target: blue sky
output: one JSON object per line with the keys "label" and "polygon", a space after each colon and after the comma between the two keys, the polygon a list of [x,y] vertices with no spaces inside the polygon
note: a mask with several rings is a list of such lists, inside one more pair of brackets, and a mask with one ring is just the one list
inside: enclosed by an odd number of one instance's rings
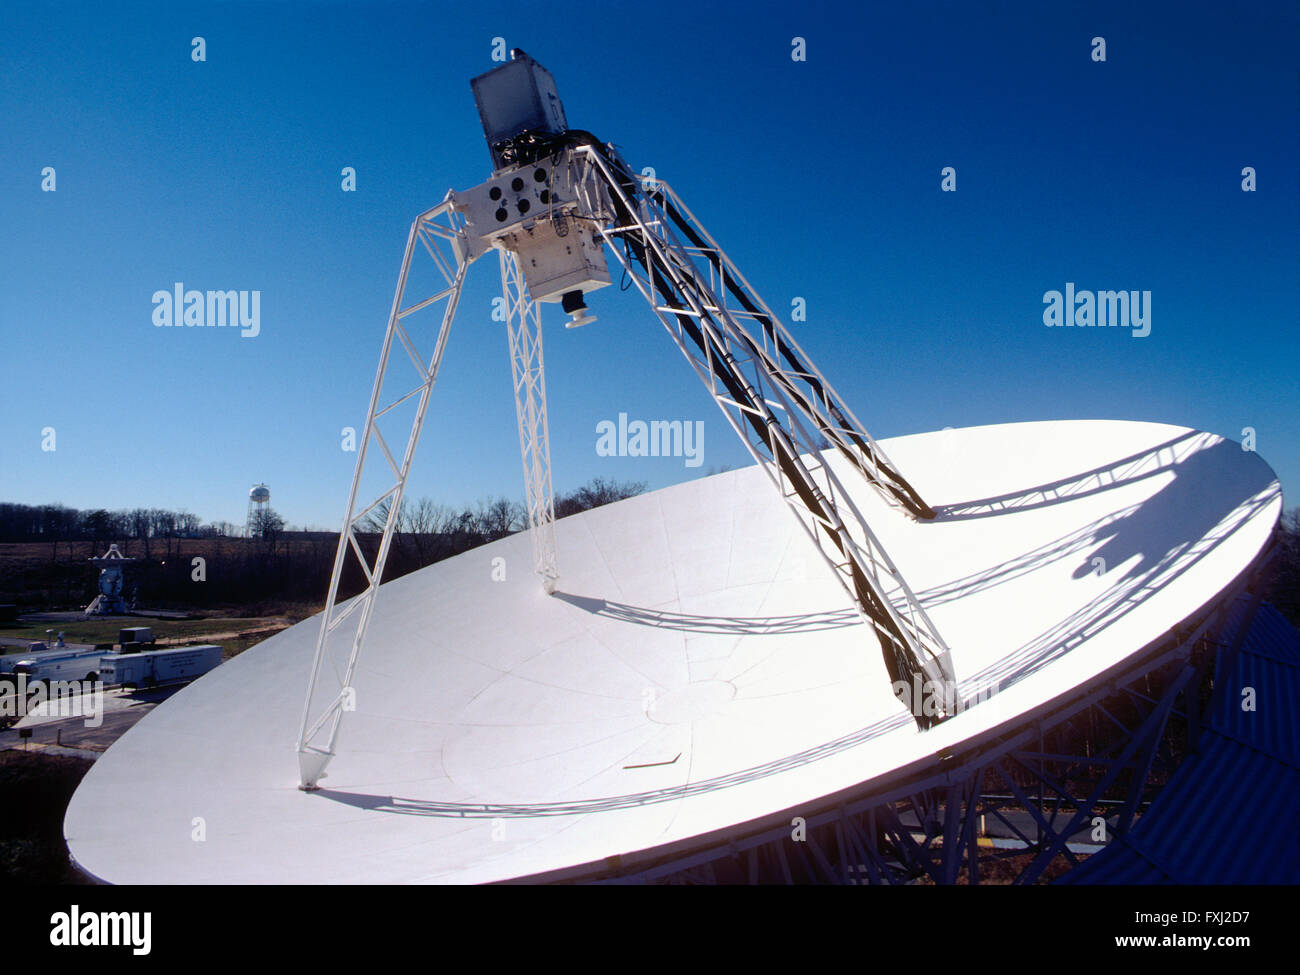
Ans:
{"label": "blue sky", "polygon": [[[361,427],[407,230],[415,214],[492,173],[468,81],[490,68],[494,37],[525,49],[554,73],[570,123],[617,143],[630,163],[670,181],[774,309],[807,302],[795,335],[877,438],[985,423],[1089,417],[1165,421],[1240,439],[1249,426],[1292,506],[1300,489],[1300,43],[1296,4],[803,4],[600,4],[585,18],[574,9],[522,4],[4,4],[0,21],[0,500],[84,507],[166,507],[242,523],[249,484],[269,483],[275,508],[294,526],[338,528],[355,456],[340,449],[341,427]],[[569,490],[597,475],[663,486],[750,460],[642,300],[611,287],[588,299],[599,323],[567,332],[555,306],[543,313],[555,488]],[[523,492],[505,335],[489,314],[499,281],[493,259],[473,267],[407,493],[455,504]],[[261,291],[261,334],[153,327],[151,295],[180,281],[188,288]],[[1151,291],[1152,333],[1044,327],[1043,293],[1075,287]],[[596,423],[618,417],[704,420],[704,463],[597,456]],[[342,167],[356,168],[357,192],[340,191]],[[940,191],[942,167],[956,168],[957,192]],[[1106,62],[1091,60],[1092,37],[1106,38]],[[205,38],[206,62],[191,61],[192,37]],[[805,38],[807,61],[791,60],[793,37]],[[1256,169],[1257,191],[1241,191],[1245,166]],[[56,191],[41,191],[44,167],[56,169]],[[56,450],[42,451],[43,428],[56,430]]]}

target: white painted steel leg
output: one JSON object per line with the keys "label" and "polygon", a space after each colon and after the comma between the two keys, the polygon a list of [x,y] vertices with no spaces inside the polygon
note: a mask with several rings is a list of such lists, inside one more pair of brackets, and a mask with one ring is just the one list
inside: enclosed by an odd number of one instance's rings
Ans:
{"label": "white painted steel leg", "polygon": [[550,464],[543,351],[539,303],[528,299],[522,270],[517,255],[501,248],[500,257],[503,295],[505,300],[514,390],[526,491],[527,508],[536,570],[547,593],[554,593],[558,582],[558,566],[554,524],[554,502]]}
{"label": "white painted steel leg", "polygon": [[[461,222],[448,200],[417,218],[410,230],[361,441],[326,604],[322,616],[304,708],[298,746],[301,789],[315,789],[336,749],[343,712],[354,708],[353,679],[382,578],[409,471],[455,314],[468,264],[462,259],[465,251]],[[402,459],[396,460],[378,426],[378,420],[413,397],[419,397]],[[419,375],[419,383],[383,407],[379,403],[395,344],[400,345]],[[404,322],[411,315],[441,305],[441,322],[434,349],[427,363],[418,353]],[[404,303],[412,260],[423,250],[437,269],[441,288],[416,302]],[[376,446],[393,477],[392,484],[372,499],[358,498],[371,445]],[[365,589],[341,608],[336,605],[340,583],[349,550],[353,553],[365,578]],[[383,532],[373,563],[365,557],[356,527],[374,511],[386,512]],[[351,616],[357,616],[345,671],[340,674],[330,650],[330,636]],[[338,684],[319,707],[314,706],[325,659],[329,659]]]}
{"label": "white painted steel leg", "polygon": [[917,518],[930,519],[935,513],[898,471],[847,405],[794,339],[780,317],[773,312],[668,183],[656,182],[653,202],[688,239],[678,244],[678,252],[689,256],[693,268],[707,284],[720,306],[708,310],[724,313],[738,331],[744,333],[755,352],[763,359],[766,369],[805,418],[850,460],[887,503]]}
{"label": "white painted steel leg", "polygon": [[[667,187],[660,180],[654,193],[628,191],[630,181],[593,148],[580,149],[620,205],[620,224],[602,231],[614,253],[699,376],[755,460],[760,463],[857,606],[862,618],[877,631],[891,676],[911,687],[913,675],[922,677],[933,696],[923,712],[921,701],[908,701],[918,724],[925,728],[951,711],[944,705],[956,689],[949,649],[824,457],[823,444],[804,427],[799,415],[812,419],[815,430],[842,445],[816,406],[817,398],[799,392],[795,384],[820,375],[804,370],[799,376],[779,375],[771,354],[747,334],[710,280],[708,268],[731,268],[729,260],[708,240],[721,261],[701,269],[690,251],[671,233],[675,218],[665,206]],[[867,475],[885,493],[890,493],[887,475],[877,469]],[[820,401],[829,407],[834,401],[828,396]]]}

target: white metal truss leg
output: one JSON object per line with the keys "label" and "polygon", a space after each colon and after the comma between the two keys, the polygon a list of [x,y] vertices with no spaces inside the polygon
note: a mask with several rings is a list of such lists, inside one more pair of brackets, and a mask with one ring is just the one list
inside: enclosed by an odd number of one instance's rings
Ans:
{"label": "white metal truss leg", "polygon": [[775,315],[672,188],[658,180],[650,194],[652,205],[668,217],[664,227],[671,233],[674,227],[687,239],[678,243],[677,252],[689,258],[693,272],[705,281],[720,303],[708,311],[727,315],[733,326],[747,337],[749,345],[794,405],[816,430],[847,457],[887,503],[915,517],[930,519],[935,513],[904,478],[847,405],[796,342],[779,316]]}
{"label": "white metal truss leg", "polygon": [[[361,441],[308,685],[298,746],[302,789],[315,789],[336,749],[343,712],[354,708],[353,678],[381,582],[393,533],[399,518],[404,489],[467,270],[462,222],[447,199],[443,203],[419,216],[411,225]],[[377,424],[381,418],[413,397],[419,398],[401,461],[396,460]],[[403,349],[418,374],[419,383],[386,405],[379,403],[395,342]],[[441,306],[441,323],[433,351],[427,363],[418,353],[404,321],[418,312]],[[408,303],[405,294],[413,260],[422,250],[432,260],[440,284],[434,293]],[[387,488],[372,498],[358,497],[371,445],[376,446],[393,479]],[[349,550],[354,554],[367,583],[362,592],[339,608],[337,604],[339,586]],[[375,511],[386,514],[382,536],[373,562],[365,558],[356,527]],[[340,674],[329,639],[346,619],[356,617],[346,668]],[[325,660],[338,683],[328,688],[323,702],[315,701]]]}
{"label": "white metal truss leg", "polygon": [[[584,155],[619,205],[619,223],[602,231],[615,254],[753,456],[769,476],[852,599],[861,616],[878,634],[891,677],[911,688],[917,676],[931,695],[927,704],[910,697],[907,702],[919,726],[926,727],[950,713],[956,685],[949,649],[822,454],[821,438],[811,435],[800,419],[809,403],[798,403],[792,377],[775,375],[771,358],[750,337],[671,230],[674,219],[664,206],[665,193],[628,192],[626,173],[617,173],[598,151],[584,147],[575,151]],[[712,245],[725,269],[731,263]]]}
{"label": "white metal truss leg", "polygon": [[523,272],[516,254],[501,248],[500,261],[521,452],[525,482],[528,517],[533,546],[535,567],[547,594],[554,593],[558,582],[558,566],[554,524],[554,503],[549,452],[543,348],[540,317],[540,303],[528,300]]}

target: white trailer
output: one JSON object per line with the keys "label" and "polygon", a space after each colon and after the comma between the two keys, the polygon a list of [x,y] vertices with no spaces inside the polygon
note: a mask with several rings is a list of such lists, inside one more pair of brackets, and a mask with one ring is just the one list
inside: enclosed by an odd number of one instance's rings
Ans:
{"label": "white trailer", "polygon": [[222,647],[215,645],[201,645],[189,647],[128,653],[105,654],[100,659],[99,675],[105,684],[133,685],[137,687],[149,687],[174,682],[192,680],[213,669],[222,662]]}
{"label": "white trailer", "polygon": [[0,675],[7,676],[14,674],[16,666],[22,662],[57,657],[101,657],[105,651],[89,647],[75,648],[49,649],[42,643],[34,643],[25,651],[10,654],[0,655]]}
{"label": "white trailer", "polygon": [[37,656],[28,656],[14,664],[12,672],[15,682],[25,676],[27,688],[31,689],[38,682],[59,681],[98,681],[103,651],[89,650],[77,650],[42,654]]}

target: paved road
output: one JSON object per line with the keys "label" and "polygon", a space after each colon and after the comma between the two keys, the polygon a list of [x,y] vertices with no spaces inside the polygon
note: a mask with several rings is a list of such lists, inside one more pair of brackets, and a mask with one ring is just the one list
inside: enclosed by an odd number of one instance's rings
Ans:
{"label": "paved road", "polygon": [[[159,703],[172,695],[179,687],[174,686],[154,690],[128,693],[117,690],[105,692],[100,722],[97,727],[89,727],[85,718],[81,716],[58,718],[30,716],[19,723],[33,733],[27,742],[34,744],[59,745],[101,752],[105,750]],[[0,732],[0,750],[24,744],[17,725]]]}

